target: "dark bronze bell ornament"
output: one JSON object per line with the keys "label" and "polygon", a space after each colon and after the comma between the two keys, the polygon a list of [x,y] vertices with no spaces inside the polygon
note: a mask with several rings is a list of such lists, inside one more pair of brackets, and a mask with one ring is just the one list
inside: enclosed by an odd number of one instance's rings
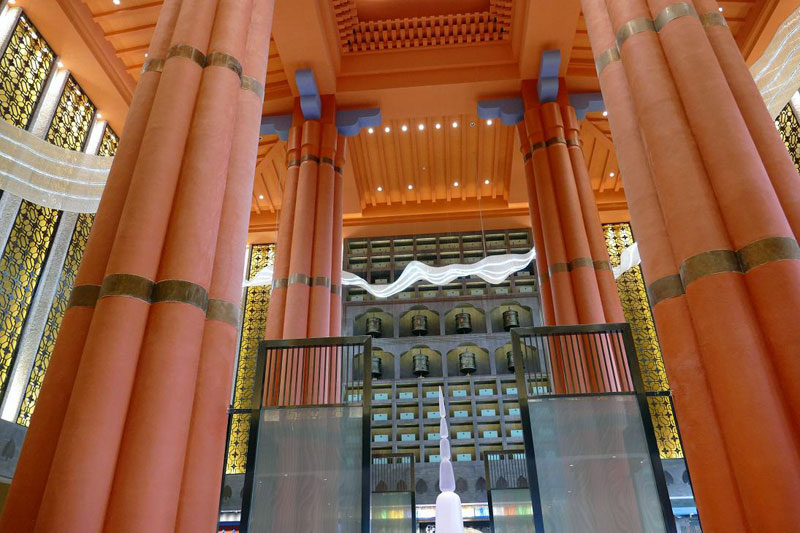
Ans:
{"label": "dark bronze bell ornament", "polygon": [[507,367],[509,371],[513,373],[515,371],[515,367],[513,353],[512,351],[508,351],[506,354],[507,363]]}
{"label": "dark bronze bell ornament", "polygon": [[471,374],[475,373],[477,369],[476,358],[475,353],[468,351],[463,351],[459,356],[459,368],[461,373],[465,375]]}
{"label": "dark bronze bell ornament", "polygon": [[456,314],[455,318],[456,320],[456,329],[457,333],[462,334],[472,333],[471,314],[464,312],[460,313]]}
{"label": "dark bronze bell ornament", "polygon": [[381,337],[382,327],[382,323],[381,318],[377,317],[368,317],[366,323],[366,330],[367,334],[375,338]]}
{"label": "dark bronze bell ornament", "polygon": [[417,314],[412,317],[412,334],[416,336],[424,336],[428,334],[427,316],[421,314]]}
{"label": "dark bronze bell ornament", "polygon": [[371,364],[371,374],[374,379],[378,379],[382,377],[382,361],[380,357],[372,355]]}
{"label": "dark bronze bell ornament", "polygon": [[519,313],[515,310],[509,309],[504,311],[502,315],[503,321],[503,326],[505,331],[507,332],[516,327],[520,327],[519,317]]}
{"label": "dark bronze bell ornament", "polygon": [[430,369],[429,356],[422,353],[418,353],[413,356],[413,372],[416,376],[420,377],[424,377],[430,374]]}

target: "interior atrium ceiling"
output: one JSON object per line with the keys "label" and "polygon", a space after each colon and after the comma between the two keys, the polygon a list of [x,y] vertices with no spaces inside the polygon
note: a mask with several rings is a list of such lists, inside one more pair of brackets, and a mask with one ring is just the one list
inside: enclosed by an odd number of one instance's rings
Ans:
{"label": "interior atrium ceiling", "polygon": [[[384,124],[350,139],[345,170],[345,221],[376,225],[376,220],[448,214],[466,218],[481,210],[496,216],[521,216],[528,212],[524,174],[515,127],[477,120],[476,100],[518,96],[521,79],[537,78],[542,50],[561,50],[560,80],[571,93],[599,91],[594,61],[578,0],[277,0],[265,90],[264,115],[289,113],[297,93],[294,70],[312,67],[321,93],[336,93],[338,108],[381,107]],[[154,0],[66,0],[16,0],[47,35],[57,35],[67,19],[70,24],[55,43],[72,72],[88,92],[115,92],[115,97],[91,95],[119,132],[122,122],[163,2]],[[582,123],[583,148],[601,213],[624,213],[625,198],[607,118],[599,113],[590,113]],[[253,196],[251,230],[273,231],[281,204],[287,146],[274,135],[261,137]],[[740,0],[719,2],[729,25],[747,60],[752,63],[767,44],[770,24],[777,26],[775,14],[785,2],[778,0]],[[85,65],[87,56],[70,31],[77,35],[94,58],[94,67]]]}

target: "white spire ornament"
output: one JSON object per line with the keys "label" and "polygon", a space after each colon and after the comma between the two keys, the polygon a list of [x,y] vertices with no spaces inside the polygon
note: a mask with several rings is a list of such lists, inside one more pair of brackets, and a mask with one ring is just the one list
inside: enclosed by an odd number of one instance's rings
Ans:
{"label": "white spire ornament", "polygon": [[439,387],[440,437],[440,476],[439,487],[441,492],[436,500],[435,527],[437,533],[464,533],[461,499],[455,492],[455,479],[451,459],[451,453],[449,441],[449,429],[446,417],[446,409],[441,387]]}

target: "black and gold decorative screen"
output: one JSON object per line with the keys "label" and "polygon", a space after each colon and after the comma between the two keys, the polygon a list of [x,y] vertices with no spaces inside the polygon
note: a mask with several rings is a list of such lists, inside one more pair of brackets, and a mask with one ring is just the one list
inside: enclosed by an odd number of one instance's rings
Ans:
{"label": "black and gold decorative screen", "polygon": [[[258,344],[264,338],[271,288],[267,286],[247,287],[242,323],[241,339],[235,385],[233,407],[237,409],[249,409],[253,400]],[[231,422],[226,467],[226,474],[245,473],[250,423],[249,414],[234,414]],[[249,280],[265,267],[274,263],[274,245],[270,244],[252,245],[248,270]]]}
{"label": "black and gold decorative screen", "polygon": [[16,354],[18,341],[48,254],[59,216],[58,211],[22,200],[21,204],[0,260],[0,390],[4,389]]}
{"label": "black and gold decorative screen", "polygon": [[8,44],[0,59],[0,111],[7,122],[21,128],[27,128],[55,60],[55,55],[46,42],[38,33],[35,28],[25,16],[21,15],[15,27]]}
{"label": "black and gold decorative screen", "polygon": [[119,138],[111,127],[110,125],[106,125],[98,151],[98,155],[103,156],[114,156],[117,150],[119,142]]}
{"label": "black and gold decorative screen", "polygon": [[68,149],[78,151],[82,150],[90,129],[93,120],[95,109],[88,97],[73,78],[69,77],[60,99],[50,127],[46,136],[46,140],[57,146]]}
{"label": "black and gold decorative screen", "polygon": [[42,337],[39,344],[23,401],[17,419],[17,423],[25,426],[29,425],[50,360],[61,323],[66,310],[69,298],[85,248],[94,218],[94,214],[79,214],[67,252],[54,298],[47,319]]}
{"label": "black and gold decorative screen", "polygon": [[[636,266],[623,274],[616,280],[618,291],[626,320],[630,324],[649,405],[657,440],[662,458],[681,458],[683,454],[674,417],[667,376],[642,273],[640,266]],[[603,224],[606,242],[612,266],[619,266],[621,252],[634,243],[631,227],[629,223]]]}
{"label": "black and gold decorative screen", "polygon": [[800,171],[800,125],[790,105],[788,103],[782,110],[775,121],[777,127],[780,135],[786,146],[794,162],[796,168]]}

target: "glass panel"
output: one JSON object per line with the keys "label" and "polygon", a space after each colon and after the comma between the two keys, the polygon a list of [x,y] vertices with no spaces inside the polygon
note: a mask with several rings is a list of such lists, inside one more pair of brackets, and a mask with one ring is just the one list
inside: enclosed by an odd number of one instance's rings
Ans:
{"label": "glass panel", "polygon": [[[236,375],[233,407],[237,409],[250,409],[255,376],[258,344],[264,338],[271,287],[267,286],[247,287],[242,322],[241,341]],[[245,472],[250,422],[249,414],[235,415],[232,417],[226,466],[226,474],[240,474]],[[251,279],[266,266],[273,264],[275,247],[271,244],[252,245],[247,278]]]}
{"label": "glass panel", "polygon": [[120,140],[110,125],[106,125],[97,155],[104,156],[111,156],[115,155]]}
{"label": "glass panel", "polygon": [[371,533],[409,533],[412,529],[411,493],[373,493],[371,497]]}
{"label": "glass panel", "polygon": [[530,490],[526,489],[492,489],[491,494],[495,533],[534,533],[533,513],[531,501]]}
{"label": "glass panel", "polygon": [[0,390],[4,389],[8,375],[11,369],[20,335],[44,264],[47,256],[58,219],[58,211],[22,200],[21,204],[4,250],[0,259]]}
{"label": "glass panel", "polygon": [[357,405],[328,407],[271,409],[262,411],[258,437],[258,444],[249,527],[249,531],[270,532],[360,533],[361,523],[362,456],[362,408]]}
{"label": "glass panel", "polygon": [[624,531],[628,533],[661,533],[666,531],[636,396],[630,395],[571,398],[548,398],[529,401],[534,447],[546,533],[578,533]]}
{"label": "glass panel", "polygon": [[69,77],[56,110],[53,120],[46,136],[47,141],[60,147],[77,151],[81,151],[88,134],[94,115],[95,110],[94,106],[78,84],[73,78]]}
{"label": "glass panel", "polygon": [[28,19],[22,14],[17,24],[0,61],[0,111],[7,122],[22,129],[27,127],[36,105],[48,78],[55,56],[45,41],[37,32]]}
{"label": "glass panel", "polygon": [[46,373],[55,344],[57,336],[68,302],[94,219],[94,215],[85,213],[79,215],[66,256],[54,299],[49,312],[42,337],[38,348],[22,405],[17,420],[18,424],[28,426]]}

